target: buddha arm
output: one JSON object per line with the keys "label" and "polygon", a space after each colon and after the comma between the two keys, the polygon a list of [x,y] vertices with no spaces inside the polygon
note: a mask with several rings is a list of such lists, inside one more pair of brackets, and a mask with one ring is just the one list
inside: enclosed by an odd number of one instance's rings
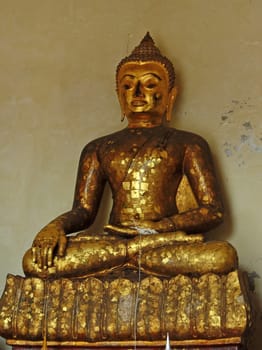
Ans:
{"label": "buddha arm", "polygon": [[74,198],[73,206],[71,210],[59,216],[48,225],[56,225],[58,228],[63,230],[66,235],[89,227],[93,222],[97,213],[99,205],[102,195],[105,183],[105,182],[98,158],[96,153],[94,141],[85,147],[82,152],[79,163]]}
{"label": "buddha arm", "polygon": [[104,175],[100,162],[98,158],[96,150],[97,146],[94,141],[86,146],[82,152],[79,163],[78,173],[77,178],[75,190],[74,201],[72,211],[75,212],[84,211],[86,215],[82,215],[83,221],[78,222],[81,227],[76,228],[79,230],[89,227],[93,222],[96,216],[99,206],[105,185],[106,181]]}
{"label": "buddha arm", "polygon": [[67,241],[65,235],[74,232],[84,229],[91,225],[96,215],[103,190],[105,181],[101,167],[97,158],[96,149],[96,145],[93,142],[85,147],[81,155],[78,172],[75,193],[73,209],[57,217],[42,229],[36,236],[32,246],[33,260],[41,268],[45,268],[52,266],[55,249],[57,246],[57,255],[62,256],[64,255]]}
{"label": "buddha arm", "polygon": [[223,208],[221,200],[212,160],[208,144],[202,139],[198,139],[196,143],[188,145],[185,150],[183,166],[183,171],[188,179],[198,204],[198,207],[169,217],[174,224],[176,230],[182,230],[188,233],[205,232],[211,229],[221,223],[223,218]]}

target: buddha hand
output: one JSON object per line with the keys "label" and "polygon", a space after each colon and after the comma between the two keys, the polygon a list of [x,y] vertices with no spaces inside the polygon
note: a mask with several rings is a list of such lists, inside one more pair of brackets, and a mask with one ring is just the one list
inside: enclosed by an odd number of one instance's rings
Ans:
{"label": "buddha hand", "polygon": [[32,259],[35,264],[37,264],[40,269],[47,269],[53,265],[53,260],[56,255],[63,256],[65,252],[67,241],[66,235],[63,230],[58,228],[53,222],[43,228],[36,236],[33,242],[32,247],[32,255],[33,253]]}
{"label": "buddha hand", "polygon": [[154,234],[164,232],[168,232],[175,231],[175,228],[173,223],[170,219],[166,218],[156,221],[151,220],[137,221],[123,222],[119,225],[107,225],[104,227],[105,231],[110,233],[117,234],[125,236],[136,236],[142,233],[143,234]]}

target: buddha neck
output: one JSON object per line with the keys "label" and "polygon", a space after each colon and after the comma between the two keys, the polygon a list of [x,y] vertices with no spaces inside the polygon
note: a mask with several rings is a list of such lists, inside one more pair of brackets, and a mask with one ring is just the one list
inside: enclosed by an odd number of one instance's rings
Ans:
{"label": "buddha neck", "polygon": [[163,125],[163,116],[156,116],[145,113],[136,113],[127,117],[128,121],[128,128],[152,128],[157,127]]}

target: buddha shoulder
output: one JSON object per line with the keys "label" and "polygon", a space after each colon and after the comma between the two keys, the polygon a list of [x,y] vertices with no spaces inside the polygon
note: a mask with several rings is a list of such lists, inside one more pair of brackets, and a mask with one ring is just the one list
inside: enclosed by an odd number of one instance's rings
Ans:
{"label": "buddha shoulder", "polygon": [[117,135],[121,132],[117,132],[104,136],[98,138],[93,140],[86,144],[82,150],[80,160],[84,157],[91,156],[89,155],[96,154],[98,155],[104,152],[109,145],[111,145],[115,143],[118,137]]}

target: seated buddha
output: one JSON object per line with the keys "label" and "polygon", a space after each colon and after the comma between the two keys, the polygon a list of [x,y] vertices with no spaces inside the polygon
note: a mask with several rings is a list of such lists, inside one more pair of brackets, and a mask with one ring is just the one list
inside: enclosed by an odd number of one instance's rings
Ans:
{"label": "seated buddha", "polygon": [[[34,276],[43,278],[54,277],[71,277],[102,276],[114,271],[122,271],[126,269],[140,270],[144,273],[157,276],[168,277],[180,274],[204,274],[208,272],[224,274],[235,269],[238,263],[236,251],[229,243],[220,241],[205,242],[202,235],[221,223],[223,219],[223,207],[209,147],[206,141],[198,135],[169,127],[166,122],[170,120],[177,93],[174,68],[171,62],[162,55],[148,33],[129,56],[122,59],[117,68],[116,76],[117,92],[122,112],[123,118],[127,118],[128,125],[122,130],[97,139],[87,144],[81,153],[72,209],[54,219],[37,234],[30,249],[26,253],[23,260],[23,266],[26,276]],[[94,222],[106,183],[110,185],[113,201],[109,222],[101,234],[91,234],[84,231]],[[179,211],[176,198],[179,187],[185,177],[188,182],[197,205]]]}

